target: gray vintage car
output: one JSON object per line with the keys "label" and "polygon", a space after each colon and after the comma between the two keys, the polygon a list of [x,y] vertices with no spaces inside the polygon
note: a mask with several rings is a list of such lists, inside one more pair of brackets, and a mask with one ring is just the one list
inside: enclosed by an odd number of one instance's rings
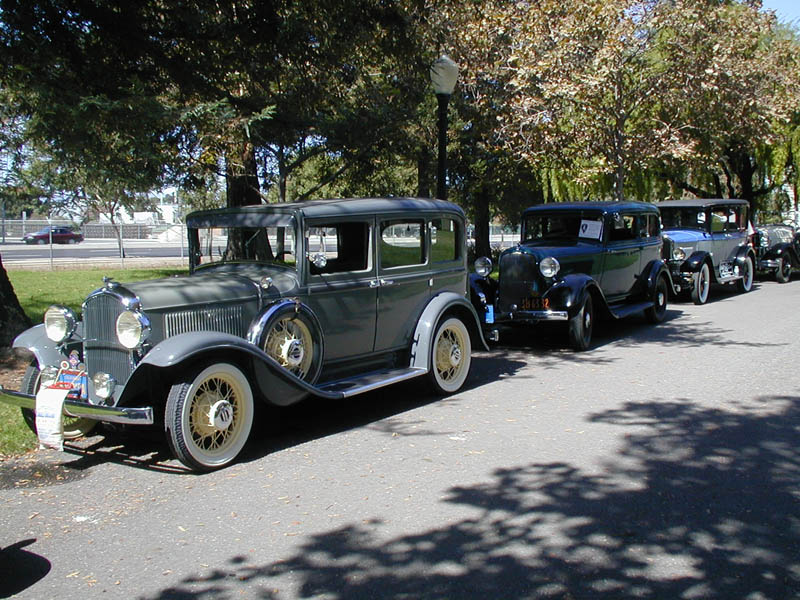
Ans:
{"label": "gray vintage car", "polygon": [[749,243],[749,202],[736,199],[681,199],[660,202],[656,204],[660,211],[665,238],[665,256],[669,263],[676,294],[689,295],[695,304],[705,304],[712,283],[736,285],[739,292],[748,292],[752,288],[756,262],[755,254]]}
{"label": "gray vintage car", "polygon": [[36,355],[19,392],[0,390],[0,400],[20,406],[31,428],[37,429],[41,391],[63,388],[64,437],[84,435],[97,421],[144,425],[162,423],[171,448],[179,460],[196,471],[223,467],[235,459],[252,431],[255,398],[283,407],[311,395],[335,401],[407,379],[425,376],[437,394],[457,393],[469,375],[471,347],[485,345],[476,313],[468,300],[464,211],[449,202],[409,198],[384,199],[352,199],[256,206],[191,213],[188,217],[190,275],[126,284],[110,280],[84,300],[81,320],[67,307],[55,306],[46,311],[45,322],[19,335],[13,346],[30,349]]}

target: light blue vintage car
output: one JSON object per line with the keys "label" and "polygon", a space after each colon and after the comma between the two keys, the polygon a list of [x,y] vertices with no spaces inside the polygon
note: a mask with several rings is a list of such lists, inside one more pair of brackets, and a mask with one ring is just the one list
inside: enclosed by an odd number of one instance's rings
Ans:
{"label": "light blue vintage car", "polygon": [[35,431],[39,391],[63,388],[64,438],[76,437],[87,432],[97,421],[145,425],[162,423],[174,455],[190,469],[209,470],[225,466],[236,458],[251,433],[256,398],[274,405],[287,406],[311,395],[336,401],[414,377],[426,377],[436,394],[457,393],[469,375],[472,346],[486,347],[477,316],[468,298],[464,212],[449,202],[411,198],[331,200],[254,206],[198,212],[188,215],[190,275],[128,284],[108,280],[84,300],[81,320],[68,308],[54,305],[46,312],[45,322],[19,335],[13,346],[30,349],[36,356],[18,393],[0,389],[0,400],[20,406],[27,421]]}

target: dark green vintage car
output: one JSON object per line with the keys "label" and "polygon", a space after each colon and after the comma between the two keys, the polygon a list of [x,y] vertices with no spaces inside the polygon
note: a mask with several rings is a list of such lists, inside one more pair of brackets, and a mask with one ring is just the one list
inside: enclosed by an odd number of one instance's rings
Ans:
{"label": "dark green vintage car", "polygon": [[236,458],[251,433],[255,397],[277,406],[291,405],[309,395],[337,400],[424,375],[437,394],[457,393],[469,374],[472,346],[485,346],[478,318],[468,299],[464,212],[449,202],[411,198],[353,199],[256,206],[191,213],[188,217],[190,276],[124,284],[109,280],[84,300],[81,322],[67,307],[53,306],[46,312],[45,323],[22,333],[13,343],[36,354],[19,393],[0,389],[0,400],[20,406],[32,429],[45,422],[45,402],[62,393],[56,420],[63,423],[63,438],[83,435],[98,421],[145,425],[162,422],[174,455],[191,469],[208,470],[225,466]]}
{"label": "dark green vintage car", "polygon": [[596,314],[618,319],[642,311],[652,323],[664,320],[671,281],[669,272],[661,258],[662,242],[658,210],[653,205],[635,202],[584,202],[543,204],[526,209],[521,217],[521,242],[501,254],[499,260],[499,277],[497,283],[490,279],[491,260],[480,257],[476,262],[476,274],[471,277],[472,301],[481,316],[488,337],[497,341],[501,330],[545,322],[560,321],[566,324],[570,345],[577,350],[586,350],[590,345]]}

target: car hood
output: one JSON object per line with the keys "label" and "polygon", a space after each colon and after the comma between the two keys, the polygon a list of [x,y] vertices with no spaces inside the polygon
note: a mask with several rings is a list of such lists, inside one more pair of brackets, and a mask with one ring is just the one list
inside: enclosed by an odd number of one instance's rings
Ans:
{"label": "car hood", "polygon": [[596,254],[601,252],[602,248],[600,244],[583,242],[556,244],[536,242],[520,244],[503,252],[503,254],[510,254],[516,252],[520,252],[536,258],[537,262],[547,257],[565,258],[578,257],[588,254]]}
{"label": "car hood", "polygon": [[710,235],[707,233],[699,230],[691,229],[670,229],[663,232],[667,237],[676,243],[690,243],[697,242],[709,239]]}
{"label": "car hood", "polygon": [[257,283],[248,278],[228,273],[214,273],[143,281],[126,284],[122,286],[137,296],[144,311],[171,309],[187,306],[196,307],[204,304],[244,302],[258,298],[260,294]]}

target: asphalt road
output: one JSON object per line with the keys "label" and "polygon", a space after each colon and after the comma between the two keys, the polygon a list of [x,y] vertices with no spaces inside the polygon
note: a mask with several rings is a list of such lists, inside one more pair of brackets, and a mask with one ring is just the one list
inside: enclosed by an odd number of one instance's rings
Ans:
{"label": "asphalt road", "polygon": [[577,355],[560,346],[561,337],[518,337],[489,352],[477,352],[467,389],[451,398],[435,399],[416,384],[397,386],[341,403],[310,402],[285,411],[266,411],[240,462],[224,470],[199,476],[181,472],[160,437],[105,435],[63,453],[45,450],[0,466],[0,595],[17,592],[20,598],[325,598],[800,598],[800,400],[798,280],[783,286],[766,280],[745,296],[713,291],[709,305],[670,304],[666,323],[654,327],[637,318],[602,328],[591,351]]}
{"label": "asphalt road", "polygon": [[[116,240],[90,239],[77,244],[53,244],[52,249],[52,254],[54,261],[59,262],[82,261],[104,259],[119,259],[119,250]],[[13,265],[23,267],[28,263],[46,262],[50,260],[51,249],[49,245],[26,244],[20,241],[8,241],[0,246],[0,252],[4,265]],[[179,258],[186,255],[186,245],[184,242],[183,253],[181,246],[178,242],[170,243],[161,243],[155,240],[125,240],[124,245],[126,258],[162,258],[166,257]]]}

